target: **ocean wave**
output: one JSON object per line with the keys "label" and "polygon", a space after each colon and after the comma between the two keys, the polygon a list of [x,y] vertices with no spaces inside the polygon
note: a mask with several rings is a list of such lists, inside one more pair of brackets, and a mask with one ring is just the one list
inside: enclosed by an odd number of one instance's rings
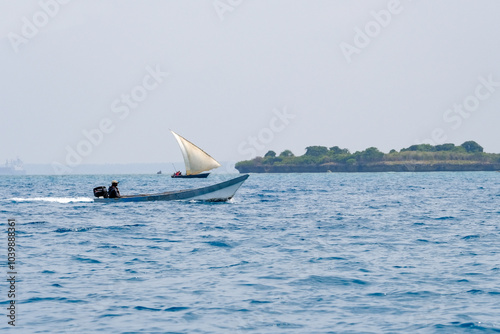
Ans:
{"label": "ocean wave", "polygon": [[47,202],[61,203],[66,204],[64,203],[86,202],[93,202],[93,199],[88,197],[77,197],[73,198],[67,197],[35,197],[33,198],[11,198],[10,200],[14,202],[34,202],[38,201]]}
{"label": "ocean wave", "polygon": [[[252,183],[244,186],[236,197],[237,205],[193,205],[188,202],[161,202],[129,205],[103,206],[73,201],[91,201],[92,193],[72,193],[76,185],[89,189],[116,177],[96,175],[0,179],[0,211],[4,217],[0,222],[6,240],[7,218],[16,218],[16,239],[19,232],[19,273],[16,277],[16,309],[24,332],[66,333],[69,328],[81,333],[129,332],[164,332],[166,324],[171,332],[184,333],[208,332],[213,333],[356,333],[372,331],[399,333],[499,333],[497,302],[500,297],[500,266],[493,246],[500,243],[500,234],[496,233],[499,215],[498,198],[486,191],[476,192],[477,184],[491,190],[498,185],[498,174],[413,174],[397,174],[397,181],[378,174],[333,174],[342,185],[341,191],[321,175],[252,175]],[[138,192],[160,182],[156,174],[128,177],[123,190]],[[407,191],[408,184],[424,185],[427,190]],[[0,304],[5,311],[10,303],[6,293]],[[165,188],[179,184],[162,177]],[[0,332],[6,332],[9,325],[5,321],[0,327]],[[288,194],[283,189],[297,189]]]}

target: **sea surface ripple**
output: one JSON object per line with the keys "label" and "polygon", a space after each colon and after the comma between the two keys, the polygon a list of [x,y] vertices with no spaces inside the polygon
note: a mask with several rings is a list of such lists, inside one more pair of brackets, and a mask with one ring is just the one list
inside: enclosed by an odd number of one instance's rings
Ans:
{"label": "sea surface ripple", "polygon": [[[252,174],[232,200],[226,203],[184,202],[92,203],[92,188],[119,178],[121,193],[143,193],[195,187],[228,179],[232,175],[211,175],[207,180],[178,180],[162,175],[0,176],[0,223],[4,258],[6,262],[7,218],[16,218],[17,227],[17,329],[24,333],[429,333],[500,333],[500,172],[444,173]],[[2,280],[0,332],[7,332],[7,283]]]}

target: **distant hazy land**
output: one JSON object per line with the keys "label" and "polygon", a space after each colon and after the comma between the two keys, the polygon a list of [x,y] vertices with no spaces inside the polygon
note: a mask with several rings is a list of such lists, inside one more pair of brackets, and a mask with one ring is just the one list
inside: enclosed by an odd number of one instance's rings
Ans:
{"label": "distant hazy land", "polygon": [[268,151],[265,156],[238,162],[235,167],[240,173],[283,173],[332,172],[420,172],[443,171],[495,171],[500,170],[500,154],[485,153],[480,145],[473,141],[468,141],[458,146],[452,144],[432,145],[426,144],[414,145],[399,151],[392,150],[388,153],[383,153],[373,146],[361,152],[350,153],[348,149],[342,149],[337,146],[328,148],[324,146],[310,146],[306,148],[306,153],[301,156],[296,156],[288,149],[278,155],[273,151]]}
{"label": "distant hazy land", "polygon": [[[185,167],[183,162],[166,162],[164,163],[142,163],[116,164],[82,164],[73,168],[66,174],[73,175],[87,175],[91,174],[100,175],[98,174],[107,175],[140,174],[156,174],[159,170],[164,174],[169,175],[178,170],[184,171]],[[51,164],[31,164],[27,163],[23,166],[28,175],[53,175],[57,174]],[[220,173],[234,173],[238,172],[234,168],[234,163],[222,161],[222,167],[221,167],[211,172],[215,174]]]}

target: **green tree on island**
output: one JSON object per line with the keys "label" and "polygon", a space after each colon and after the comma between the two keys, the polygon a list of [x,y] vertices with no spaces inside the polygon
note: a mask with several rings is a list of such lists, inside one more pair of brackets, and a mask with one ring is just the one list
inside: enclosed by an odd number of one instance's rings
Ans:
{"label": "green tree on island", "polygon": [[320,157],[326,155],[328,152],[328,148],[324,146],[308,146],[310,147],[306,147],[306,151],[305,155],[308,156]]}
{"label": "green tree on island", "polygon": [[282,157],[294,157],[294,155],[291,151],[287,149],[288,150],[283,150],[285,151],[281,152],[279,156]]}
{"label": "green tree on island", "polygon": [[468,153],[472,153],[483,152],[483,147],[474,141],[466,141],[460,146],[463,147]]}
{"label": "green tree on island", "polygon": [[384,155],[384,153],[380,151],[375,147],[371,147],[361,152],[356,152],[355,156],[360,158],[356,160],[365,161],[377,161],[382,159]]}
{"label": "green tree on island", "polygon": [[432,152],[436,150],[435,147],[429,144],[417,144],[415,145],[411,145],[410,147],[401,149],[401,152],[412,151],[428,152]]}
{"label": "green tree on island", "polygon": [[452,151],[457,147],[452,143],[448,143],[444,144],[438,145],[435,146],[437,152],[438,151]]}
{"label": "green tree on island", "polygon": [[348,154],[350,153],[348,149],[342,149],[337,146],[333,146],[335,147],[330,147],[329,150],[331,153],[336,155],[341,154]]}

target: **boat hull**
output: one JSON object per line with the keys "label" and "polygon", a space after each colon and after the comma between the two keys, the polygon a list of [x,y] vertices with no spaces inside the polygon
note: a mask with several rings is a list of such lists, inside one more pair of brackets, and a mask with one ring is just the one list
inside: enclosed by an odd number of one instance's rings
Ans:
{"label": "boat hull", "polygon": [[226,201],[232,198],[238,189],[249,176],[250,175],[246,174],[236,178],[206,187],[167,192],[155,194],[144,194],[123,196],[119,198],[101,198],[101,197],[94,199],[94,202],[112,203],[121,202],[159,201],[186,200],[212,201],[216,202],[221,201]]}
{"label": "boat hull", "polygon": [[172,178],[207,178],[210,173],[200,173],[202,174],[188,175],[171,175]]}

